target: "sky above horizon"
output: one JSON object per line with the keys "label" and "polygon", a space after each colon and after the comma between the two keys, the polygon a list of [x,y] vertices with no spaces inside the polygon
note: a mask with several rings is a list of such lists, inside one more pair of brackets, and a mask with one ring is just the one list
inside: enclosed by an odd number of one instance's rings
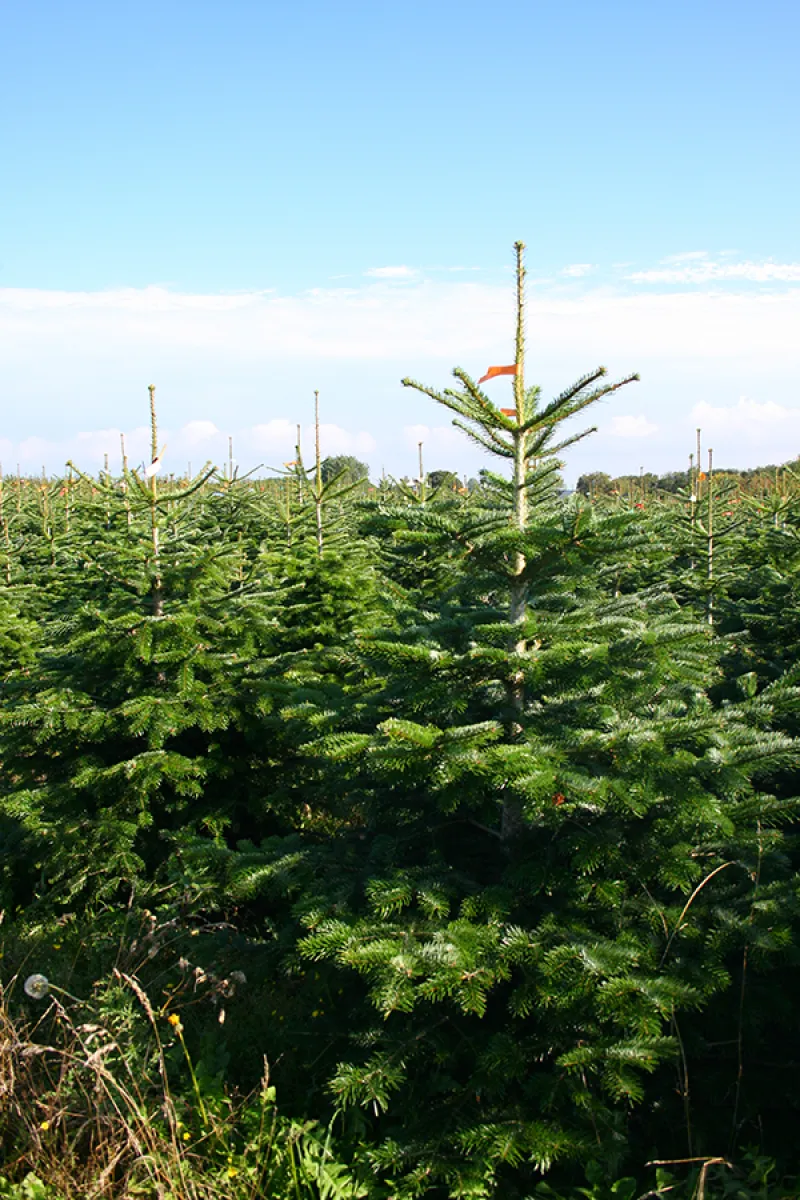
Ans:
{"label": "sky above horizon", "polygon": [[[323,412],[323,453],[354,453],[378,473],[415,474],[417,442],[424,441],[426,466],[474,474],[486,460],[451,426],[448,412],[399,384],[406,374],[441,389],[457,364],[477,378],[491,364],[513,361],[513,241],[528,245],[528,379],[551,395],[602,362],[613,379],[638,370],[642,377],[589,415],[599,431],[568,453],[567,481],[592,468],[617,473],[684,468],[699,424],[721,467],[785,461],[800,453],[800,257],[797,45],[800,9],[791,2],[526,2],[297,3],[95,3],[30,0],[3,12],[0,139],[5,185],[0,191],[0,368],[5,399],[0,456],[5,469],[58,471],[69,456],[89,469],[118,456],[121,430],[134,460],[146,456],[147,384],[156,383],[169,471],[226,458],[229,434],[242,469],[291,457],[297,421],[307,428],[318,388]],[[486,386],[502,404],[511,385],[507,377]]]}

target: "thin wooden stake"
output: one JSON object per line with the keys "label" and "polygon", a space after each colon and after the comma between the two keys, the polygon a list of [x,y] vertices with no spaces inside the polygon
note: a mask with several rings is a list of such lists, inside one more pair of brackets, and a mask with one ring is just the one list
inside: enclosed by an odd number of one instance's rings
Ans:
{"label": "thin wooden stake", "polygon": [[2,465],[0,463],[0,523],[4,531],[6,542],[6,558],[5,569],[6,585],[10,584],[10,558],[8,540],[8,523],[5,516],[4,505],[4,479]]}
{"label": "thin wooden stake", "polygon": [[[514,387],[516,426],[512,433],[514,449],[513,464],[513,525],[521,533],[526,529],[528,522],[528,495],[526,487],[528,435],[521,430],[525,419],[524,403],[525,399],[524,376],[525,342],[524,310],[525,296],[524,242],[515,242],[517,315]],[[519,628],[511,637],[508,647],[512,654],[523,655],[526,651],[526,641],[521,635],[527,612],[528,587],[525,577],[527,559],[521,548],[515,552],[510,584],[509,624]],[[524,707],[524,675],[518,670],[508,685],[508,695],[513,715],[509,722],[507,733],[508,739],[515,739],[522,731],[522,718]],[[501,822],[501,836],[504,841],[512,840],[523,826],[521,803],[517,799],[503,803]]]}
{"label": "thin wooden stake", "polygon": [[[159,529],[157,503],[158,496],[157,481],[157,470],[154,469],[150,477],[150,497],[151,539],[153,551],[153,563],[154,573],[151,594],[152,599],[153,615],[160,618],[163,614],[163,592],[160,559]],[[151,464],[155,464],[158,456],[158,442],[157,419],[155,404],[155,385],[148,385],[151,422]]]}
{"label": "thin wooden stake", "polygon": [[71,499],[71,492],[73,480],[72,466],[70,466],[65,484],[65,533],[69,535],[70,529]]}
{"label": "thin wooden stake", "polygon": [[708,454],[708,529],[707,533],[708,539],[708,583],[709,587],[708,600],[708,624],[712,626],[714,622],[713,611],[713,595],[712,591],[713,577],[713,555],[714,551],[713,528],[714,509],[713,504],[713,450],[709,447]]}
{"label": "thin wooden stake", "polygon": [[121,458],[122,468],[122,481],[121,485],[123,494],[125,498],[126,522],[129,529],[132,522],[132,514],[130,504],[128,497],[127,477],[128,471],[128,460],[126,450],[124,433],[120,432],[120,439]]}
{"label": "thin wooden stake", "polygon": [[315,400],[315,485],[314,494],[317,543],[318,554],[321,558],[323,551],[322,500],[322,486],[320,440],[319,397],[319,392],[315,390],[314,394]]}

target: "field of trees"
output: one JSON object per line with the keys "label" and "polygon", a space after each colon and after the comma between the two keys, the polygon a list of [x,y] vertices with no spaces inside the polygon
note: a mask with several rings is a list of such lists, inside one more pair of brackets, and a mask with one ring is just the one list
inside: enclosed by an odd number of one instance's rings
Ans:
{"label": "field of trees", "polygon": [[[788,1197],[800,1195],[798,1176],[798,717],[800,713],[800,485],[790,466],[763,475],[759,486],[695,461],[667,487],[642,478],[561,495],[559,469],[582,413],[618,386],[597,369],[550,401],[525,382],[521,246],[513,408],[501,408],[462,370],[443,393],[406,379],[455,414],[456,424],[501,461],[469,488],[452,475],[373,483],[313,450],[269,479],[206,468],[190,480],[125,468],[90,476],[71,463],[59,479],[6,477],[0,486],[1,834],[0,1196],[46,1200],[109,1197],[431,1198]],[[160,453],[153,389],[152,460]]]}

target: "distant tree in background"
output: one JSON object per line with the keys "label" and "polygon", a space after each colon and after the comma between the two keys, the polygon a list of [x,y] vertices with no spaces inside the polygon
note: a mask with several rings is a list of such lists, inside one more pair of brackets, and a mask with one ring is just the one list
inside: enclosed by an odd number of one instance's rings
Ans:
{"label": "distant tree in background", "polygon": [[353,456],[340,455],[325,458],[321,464],[322,481],[327,482],[344,471],[348,472],[352,482],[368,477],[370,467]]}
{"label": "distant tree in background", "polygon": [[435,489],[447,484],[451,489],[455,486],[459,486],[460,482],[459,477],[454,471],[442,469],[429,472],[427,477],[430,488]]}
{"label": "distant tree in background", "polygon": [[671,471],[658,477],[657,482],[658,489],[663,492],[676,493],[687,486],[688,480],[688,475],[687,471]]}
{"label": "distant tree in background", "polygon": [[577,482],[576,488],[577,492],[587,496],[593,495],[599,493],[609,493],[612,489],[612,479],[607,473],[599,471],[580,476]]}

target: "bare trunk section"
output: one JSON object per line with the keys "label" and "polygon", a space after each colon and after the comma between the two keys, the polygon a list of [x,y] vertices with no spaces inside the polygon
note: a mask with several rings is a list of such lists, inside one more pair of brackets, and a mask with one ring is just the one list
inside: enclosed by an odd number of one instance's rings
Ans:
{"label": "bare trunk section", "polygon": [[318,556],[322,558],[323,550],[322,496],[321,458],[320,447],[319,392],[315,390],[314,394],[315,398],[315,490],[314,495],[315,507],[316,532]]}
{"label": "bare trunk section", "polygon": [[7,585],[11,585],[11,552],[9,526],[8,519],[5,512],[4,479],[1,464],[0,467],[0,522],[2,525],[5,548],[5,581]]}
{"label": "bare trunk section", "polygon": [[[517,260],[517,321],[514,389],[517,427],[514,432],[513,486],[514,500],[512,519],[515,528],[521,533],[528,527],[528,496],[526,485],[528,469],[527,453],[528,435],[521,430],[525,420],[524,357],[524,284],[525,272],[523,260],[524,243],[518,241],[515,245]],[[509,643],[509,651],[520,656],[526,652],[526,642],[521,632],[527,613],[528,587],[525,577],[527,561],[523,552],[517,549],[510,581],[509,624],[520,628],[512,636]],[[524,675],[518,670],[508,682],[508,696],[511,711],[507,731],[510,740],[516,740],[523,730],[524,696]],[[514,838],[523,826],[522,808],[518,800],[508,800],[503,805],[501,823],[501,838],[506,842]]]}
{"label": "bare trunk section", "polygon": [[713,521],[714,517],[713,496],[713,449],[709,448],[708,453],[708,581],[709,588],[708,593],[707,621],[709,625],[713,625],[714,621],[713,604],[713,568],[714,546],[714,528]]}
{"label": "bare trunk section", "polygon": [[125,499],[124,501],[126,513],[126,523],[129,530],[132,522],[132,515],[130,503],[128,496],[128,482],[127,477],[129,467],[125,444],[124,433],[120,433],[120,443],[122,470],[122,482],[121,486]]}
{"label": "bare trunk section", "polygon": [[[157,479],[157,472],[154,468],[150,477],[150,502],[151,536],[153,555],[153,581],[151,589],[152,612],[155,617],[162,617],[164,604],[162,579],[160,565],[160,551],[157,503],[158,498]],[[155,466],[158,455],[157,421],[155,405],[155,385],[149,385],[151,425],[151,466]]]}
{"label": "bare trunk section", "polygon": [[71,500],[71,493],[73,481],[72,467],[70,464],[64,490],[65,500],[65,532],[68,536],[70,532]]}

